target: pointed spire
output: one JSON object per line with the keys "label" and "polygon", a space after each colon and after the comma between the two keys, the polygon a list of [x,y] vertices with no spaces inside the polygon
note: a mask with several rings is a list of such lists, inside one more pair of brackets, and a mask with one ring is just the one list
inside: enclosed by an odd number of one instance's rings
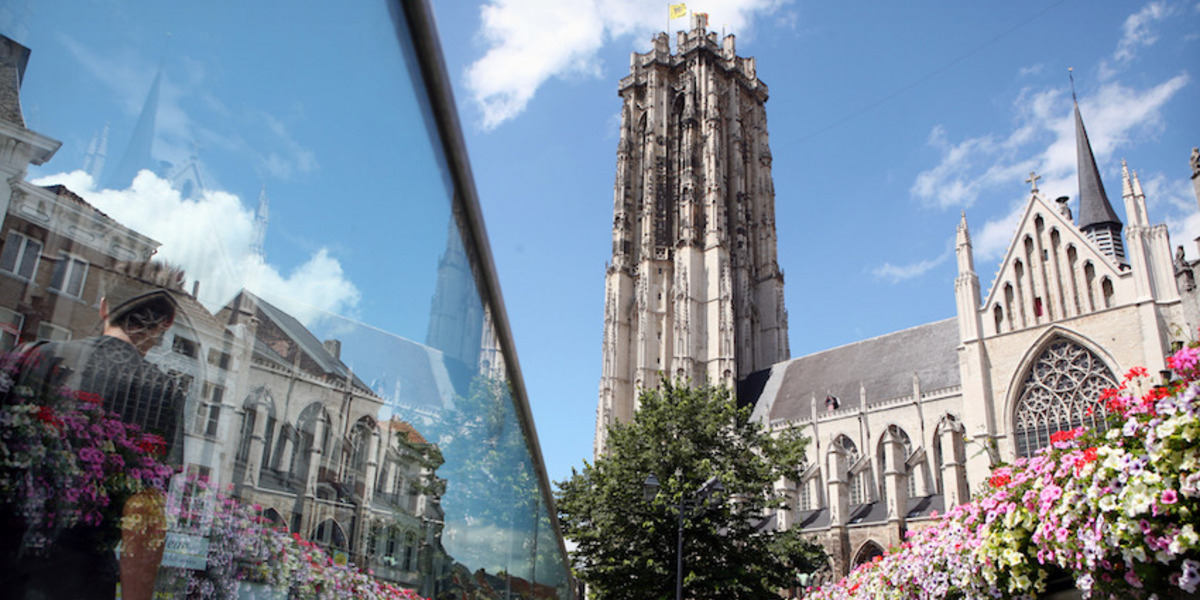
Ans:
{"label": "pointed spire", "polygon": [[252,250],[257,257],[264,257],[264,248],[265,234],[269,218],[269,212],[268,197],[265,191],[265,182],[261,188],[258,207],[253,226],[253,233]]}
{"label": "pointed spire", "polygon": [[120,161],[105,180],[104,187],[111,189],[118,189],[129,185],[139,170],[146,168],[153,169],[152,148],[156,130],[156,124],[163,68],[160,66],[148,94],[129,144]]}
{"label": "pointed spire", "polygon": [[1074,107],[1077,149],[1077,161],[1079,196],[1079,228],[1085,230],[1089,227],[1106,224],[1115,224],[1120,229],[1121,221],[1114,211],[1108,199],[1102,183],[1077,102]]}
{"label": "pointed spire", "polygon": [[1126,213],[1130,226],[1148,226],[1149,222],[1145,206],[1144,195],[1141,191],[1141,186],[1135,171],[1131,177],[1126,161],[1122,158],[1122,187]]}
{"label": "pointed spire", "polygon": [[960,275],[974,273],[973,256],[973,252],[966,215],[964,210],[962,212],[960,222],[957,228],[956,253],[958,260],[958,269]]}
{"label": "pointed spire", "polygon": [[[958,274],[955,280],[956,300],[956,308],[959,327],[960,339],[965,342],[978,339],[981,331],[981,323],[979,309],[981,301],[981,290],[978,277],[974,268],[973,253],[965,211],[963,210],[957,230],[956,251]],[[914,373],[914,386],[916,386],[915,377]]]}
{"label": "pointed spire", "polygon": [[1111,258],[1118,264],[1127,264],[1121,234],[1123,224],[1112,208],[1104,189],[1077,102],[1074,107],[1077,149],[1077,167],[1079,191],[1079,216],[1077,224],[1079,228],[1103,253]]}

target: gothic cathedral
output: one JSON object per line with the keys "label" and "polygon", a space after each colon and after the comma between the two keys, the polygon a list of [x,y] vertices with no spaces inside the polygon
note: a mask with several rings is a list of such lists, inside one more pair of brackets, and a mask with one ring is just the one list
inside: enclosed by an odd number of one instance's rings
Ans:
{"label": "gothic cathedral", "polygon": [[666,33],[657,35],[651,52],[631,55],[631,74],[620,81],[623,104],[614,193],[613,258],[607,270],[602,372],[595,451],[602,452],[607,425],[631,418],[638,389],[656,386],[660,373],[676,378],[732,384],[789,357],[782,274],[777,266],[773,184],[765,109],[768,88],[756,77],[754,59],[736,57],[733,36],[726,37],[722,46],[704,25],[678,37],[678,53],[671,54]]}
{"label": "gothic cathedral", "polygon": [[[903,540],[904,533],[970,497],[984,482],[993,465],[1029,455],[1049,443],[1050,433],[1083,425],[1101,425],[1099,394],[1135,365],[1162,372],[1171,347],[1192,338],[1200,318],[1193,264],[1172,253],[1165,224],[1152,224],[1137,174],[1123,165],[1122,194],[1126,223],[1116,215],[1101,180],[1077,105],[1075,111],[1080,214],[1072,215],[1065,195],[1051,200],[1031,173],[1029,198],[991,289],[981,289],[965,213],[957,229],[956,316],[793,359],[789,355],[782,275],[777,264],[773,187],[765,108],[768,87],[756,77],[754,59],[737,57],[732,34],[719,41],[700,17],[691,31],[678,33],[677,52],[672,55],[666,34],[657,35],[651,52],[631,55],[631,73],[618,85],[623,104],[614,193],[613,258],[607,270],[603,351],[595,451],[603,454],[607,426],[633,417],[638,390],[657,385],[660,375],[730,385],[772,430],[799,428],[812,440],[800,480],[778,482],[792,502],[773,519],[778,528],[801,527],[823,543],[832,557],[824,576],[837,577]],[[1200,199],[1200,159],[1193,150],[1192,175]]]}

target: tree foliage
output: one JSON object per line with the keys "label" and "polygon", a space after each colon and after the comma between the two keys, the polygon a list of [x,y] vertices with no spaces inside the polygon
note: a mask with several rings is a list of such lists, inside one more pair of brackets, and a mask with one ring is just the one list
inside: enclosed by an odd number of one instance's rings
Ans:
{"label": "tree foliage", "polygon": [[[685,505],[683,532],[684,597],[691,599],[720,599],[778,598],[778,591],[791,585],[798,571],[811,571],[826,560],[823,551],[816,544],[800,539],[798,530],[776,531],[769,516],[784,503],[774,484],[783,478],[798,478],[807,440],[795,432],[769,433],[751,417],[749,407],[738,408],[728,389],[668,382],[640,396],[640,407],[632,421],[609,429],[607,453],[557,485],[557,505],[564,536],[577,545],[572,554],[576,575],[589,585],[589,595],[599,600],[667,599],[675,596],[678,518],[681,498],[691,498],[709,477],[719,477],[725,492],[705,503]],[[660,480],[660,491],[653,500],[644,500],[643,483],[651,472]]]}

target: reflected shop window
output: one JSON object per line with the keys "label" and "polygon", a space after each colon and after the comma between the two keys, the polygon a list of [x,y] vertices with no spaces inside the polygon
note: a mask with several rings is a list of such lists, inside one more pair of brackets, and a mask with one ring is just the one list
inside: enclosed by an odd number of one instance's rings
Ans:
{"label": "reflected shop window", "polygon": [[331,3],[253,2],[220,13],[211,3],[10,1],[0,7],[0,316],[0,596],[19,599],[280,598],[574,598],[574,591],[504,314],[429,9],[425,2]]}

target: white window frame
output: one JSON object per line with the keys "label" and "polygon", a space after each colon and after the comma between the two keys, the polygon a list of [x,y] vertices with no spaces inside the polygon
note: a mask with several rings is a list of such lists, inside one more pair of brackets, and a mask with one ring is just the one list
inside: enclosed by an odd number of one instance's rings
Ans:
{"label": "white window frame", "polygon": [[24,314],[5,307],[0,307],[0,350],[9,350],[15,347],[19,342],[24,320]]}
{"label": "white window frame", "polygon": [[44,321],[38,324],[37,340],[58,341],[68,341],[72,339],[73,335],[70,329],[48,322]]}
{"label": "white window frame", "polygon": [[[36,276],[39,262],[44,245],[42,241],[34,239],[17,231],[10,231],[5,242],[4,253],[0,253],[0,269],[24,279],[33,280]],[[19,244],[14,252],[12,265],[5,265],[2,259],[13,244]],[[37,245],[36,252],[32,261],[26,260],[31,244]],[[27,269],[30,273],[24,273]],[[30,268],[26,269],[27,264]]]}
{"label": "white window frame", "polygon": [[[49,288],[61,294],[76,298],[81,298],[86,284],[90,262],[77,255],[62,251],[57,259]],[[82,275],[79,279],[77,286],[72,285],[74,277],[78,270],[82,270]]]}
{"label": "white window frame", "polygon": [[200,352],[200,346],[198,342],[187,337],[179,335],[175,335],[172,340],[171,349],[173,353],[195,359],[199,358]]}
{"label": "white window frame", "polygon": [[193,426],[195,432],[206,437],[215,438],[219,433],[219,427],[223,403],[224,386],[205,381],[202,388],[202,400],[198,405]]}

